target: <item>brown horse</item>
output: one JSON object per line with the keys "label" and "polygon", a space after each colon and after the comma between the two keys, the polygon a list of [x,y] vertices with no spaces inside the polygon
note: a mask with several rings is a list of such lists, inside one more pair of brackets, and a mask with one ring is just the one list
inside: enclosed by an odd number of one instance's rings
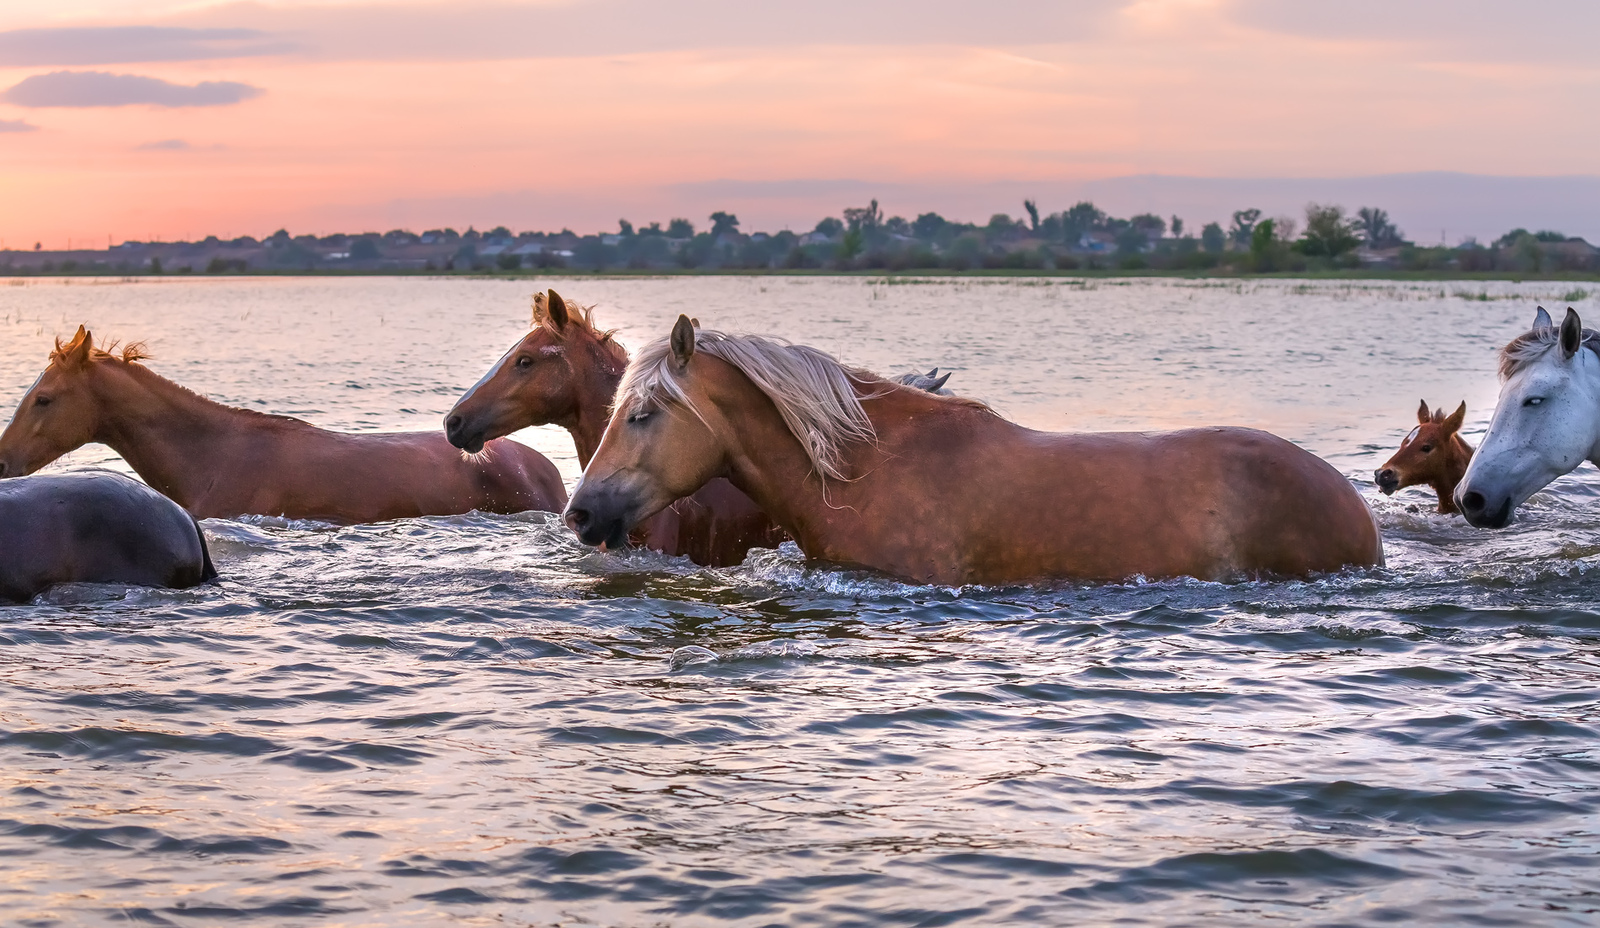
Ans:
{"label": "brown horse", "polygon": [[[475,453],[486,442],[533,425],[556,424],[571,432],[581,466],[587,466],[605,430],[616,389],[629,360],[625,350],[606,332],[595,328],[591,308],[568,303],[553,290],[534,295],[533,327],[451,410],[445,419],[445,434],[452,445]],[[723,479],[716,479],[645,520],[634,534],[636,542],[673,556],[686,555],[703,566],[724,566],[742,563],[750,547],[775,547],[788,538],[749,497]]]}
{"label": "brown horse", "polygon": [[566,499],[556,466],[533,449],[511,441],[497,442],[475,456],[464,455],[435,432],[350,434],[322,430],[298,419],[229,407],[204,398],[152,372],[139,362],[146,356],[137,344],[115,354],[95,347],[91,334],[82,327],[67,345],[58,341],[47,367],[23,399],[0,439],[0,477],[27,475],[88,442],[104,443],[123,457],[146,482],[200,519],[254,514],[354,523],[479,510],[504,513],[535,509],[558,511]]}
{"label": "brown horse", "polygon": [[1427,483],[1434,491],[1438,499],[1437,512],[1447,514],[1459,512],[1453,500],[1455,489],[1464,476],[1472,458],[1473,448],[1459,436],[1466,409],[1464,401],[1448,418],[1441,407],[1430,414],[1428,405],[1424,399],[1418,410],[1418,424],[1403,441],[1398,451],[1375,472],[1375,483],[1385,495],[1391,495],[1401,488]]}
{"label": "brown horse", "polygon": [[696,329],[682,316],[670,335],[641,350],[623,376],[610,424],[566,510],[566,522],[590,545],[622,539],[628,528],[716,476],[726,476],[772,515],[810,558],[878,570],[916,582],[945,584],[1028,582],[1056,578],[1099,580],[1187,575],[1212,579],[1298,575],[1383,564],[1382,540],[1371,512],[1349,481],[1324,461],[1272,434],[1241,428],[1206,428],[1164,433],[1043,434],[1008,422],[977,401],[925,394],[843,366],[816,349]]}

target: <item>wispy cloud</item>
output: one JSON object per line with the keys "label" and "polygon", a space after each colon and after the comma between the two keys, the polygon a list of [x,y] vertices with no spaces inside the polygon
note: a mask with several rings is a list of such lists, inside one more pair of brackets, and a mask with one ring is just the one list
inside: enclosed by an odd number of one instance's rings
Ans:
{"label": "wispy cloud", "polygon": [[272,33],[246,28],[189,28],[142,26],[51,28],[21,29],[0,32],[0,67],[63,66],[228,59],[282,54],[294,51],[298,45]]}
{"label": "wispy cloud", "polygon": [[192,150],[194,146],[182,139],[169,139],[149,142],[136,146],[135,150],[140,151],[187,151]]}
{"label": "wispy cloud", "polygon": [[38,127],[21,120],[0,120],[0,133],[19,133],[37,131]]}
{"label": "wispy cloud", "polygon": [[150,77],[96,72],[59,71],[27,78],[0,94],[0,100],[24,107],[111,107],[145,104],[161,107],[192,107],[232,105],[259,95],[260,89],[243,83],[224,81],[208,81],[193,85],[181,85]]}

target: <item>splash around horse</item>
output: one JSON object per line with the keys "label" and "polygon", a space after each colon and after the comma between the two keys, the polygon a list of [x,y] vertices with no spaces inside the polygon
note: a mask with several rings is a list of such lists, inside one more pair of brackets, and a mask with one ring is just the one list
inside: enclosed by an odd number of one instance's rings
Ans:
{"label": "splash around horse", "polygon": [[633,525],[714,477],[725,476],[767,510],[811,559],[879,570],[910,581],[945,585],[1190,576],[1210,579],[1307,574],[1383,564],[1382,542],[1373,516],[1350,482],[1325,462],[1281,438],[1246,428],[1205,428],[1163,433],[1042,433],[1007,422],[981,403],[919,392],[844,366],[816,349],[696,329],[682,316],[670,335],[641,350],[624,376],[607,431],[565,511],[566,522],[590,545],[617,541]]}
{"label": "splash around horse", "polygon": [[[572,435],[580,465],[587,466],[604,433],[616,389],[628,364],[627,352],[607,332],[596,328],[591,308],[571,303],[552,290],[534,295],[532,330],[508,351],[452,408],[445,418],[445,434],[452,445],[475,453],[488,442],[526,427],[549,424],[560,425]],[[751,547],[775,547],[788,537],[751,499],[724,480],[713,480],[640,524],[634,541],[672,556],[687,556],[702,566],[726,566],[741,563]]]}
{"label": "splash around horse", "polygon": [[1392,495],[1399,489],[1421,484],[1430,485],[1437,497],[1437,513],[1446,514],[1458,512],[1453,495],[1472,458],[1473,448],[1458,435],[1466,412],[1465,401],[1448,417],[1441,407],[1430,414],[1427,402],[1423,400],[1418,410],[1418,423],[1406,437],[1397,452],[1375,472],[1375,483],[1383,494]]}
{"label": "splash around horse", "polygon": [[70,582],[116,583],[155,587],[187,588],[216,578],[204,536],[194,518],[170,500],[137,481],[104,470],[64,474],[27,477],[0,482],[0,599],[24,602],[55,585]]}
{"label": "splash around horse", "polygon": [[1559,328],[1542,307],[1538,308],[1530,331],[1516,337],[1499,354],[1500,391],[1490,426],[1456,491],[1455,500],[1468,522],[1477,527],[1499,528],[1509,524],[1517,507],[1539,490],[1587,461],[1600,462],[1600,333],[1585,329],[1578,314],[1570,306]]}
{"label": "splash around horse", "polygon": [[24,397],[0,438],[0,477],[27,475],[86,443],[104,443],[122,456],[149,485],[200,519],[254,514],[353,523],[478,510],[505,513],[534,509],[559,510],[565,501],[564,487],[555,466],[536,451],[514,442],[497,442],[476,456],[465,456],[435,432],[355,434],[323,430],[298,419],[230,407],[211,401],[155,374],[141,363],[146,356],[137,344],[115,354],[94,346],[92,335],[82,326],[70,343],[58,342],[45,370]]}

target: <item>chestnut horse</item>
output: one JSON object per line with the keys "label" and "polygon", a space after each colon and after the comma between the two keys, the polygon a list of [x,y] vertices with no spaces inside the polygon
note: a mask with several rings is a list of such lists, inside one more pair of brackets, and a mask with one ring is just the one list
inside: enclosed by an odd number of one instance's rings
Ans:
{"label": "chestnut horse", "polygon": [[27,475],[86,443],[97,442],[113,448],[151,486],[200,519],[254,514],[353,523],[478,510],[505,513],[534,509],[559,510],[566,498],[556,466],[534,450],[512,441],[496,442],[478,455],[467,457],[434,432],[354,434],[325,431],[298,419],[230,407],[211,401],[159,376],[139,362],[146,356],[136,344],[115,355],[94,346],[91,334],[82,327],[68,344],[58,341],[48,366],[22,400],[0,439],[0,477]]}
{"label": "chestnut horse", "polygon": [[1307,574],[1383,564],[1382,542],[1373,515],[1349,481],[1327,463],[1279,437],[1245,428],[1205,428],[1162,433],[1043,433],[1008,422],[980,402],[920,392],[844,366],[816,349],[696,329],[682,316],[670,334],[641,350],[624,375],[610,423],[565,512],[566,521],[588,545],[621,541],[630,527],[713,478],[724,475],[766,509],[812,559],[882,571],[910,581],[945,585],[1017,583],[1062,578],[1089,580],[1191,576],[1210,579]]}
{"label": "chestnut horse", "polygon": [[[595,327],[591,308],[569,304],[553,290],[534,296],[532,331],[515,345],[454,406],[445,418],[445,434],[452,445],[475,453],[486,442],[532,425],[557,424],[572,434],[580,466],[587,466],[604,432],[617,386],[628,363],[627,353],[611,336]],[[673,556],[686,555],[702,566],[726,566],[741,563],[751,547],[775,547],[788,537],[746,495],[719,478],[670,505],[638,527],[637,543]]]}
{"label": "chestnut horse", "polygon": [[1423,399],[1418,411],[1418,425],[1408,434],[1395,454],[1375,472],[1375,483],[1383,494],[1392,495],[1399,489],[1425,483],[1434,490],[1438,500],[1437,511],[1442,514],[1458,513],[1453,497],[1456,487],[1465,475],[1474,449],[1459,436],[1466,409],[1465,401],[1448,418],[1441,407],[1430,414],[1428,404]]}

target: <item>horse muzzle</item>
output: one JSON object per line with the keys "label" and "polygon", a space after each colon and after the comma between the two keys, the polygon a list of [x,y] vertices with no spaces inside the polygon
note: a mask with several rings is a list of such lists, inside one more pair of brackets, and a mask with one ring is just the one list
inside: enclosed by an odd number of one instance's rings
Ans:
{"label": "horse muzzle", "polygon": [[609,550],[623,549],[629,545],[628,534],[636,519],[632,518],[633,507],[616,493],[602,489],[591,491],[581,486],[571,499],[563,515],[563,520],[584,544],[595,546],[603,545]]}
{"label": "horse muzzle", "polygon": [[1374,481],[1379,490],[1385,495],[1393,495],[1400,487],[1400,478],[1393,469],[1385,467],[1375,472]]}
{"label": "horse muzzle", "polygon": [[1509,524],[1514,508],[1512,499],[1508,494],[1496,500],[1491,500],[1476,489],[1458,493],[1456,503],[1467,522],[1475,527],[1495,529],[1502,528]]}
{"label": "horse muzzle", "polygon": [[450,414],[445,421],[445,433],[448,441],[454,446],[473,454],[479,453],[483,449],[485,442],[485,429],[475,428],[460,414]]}

